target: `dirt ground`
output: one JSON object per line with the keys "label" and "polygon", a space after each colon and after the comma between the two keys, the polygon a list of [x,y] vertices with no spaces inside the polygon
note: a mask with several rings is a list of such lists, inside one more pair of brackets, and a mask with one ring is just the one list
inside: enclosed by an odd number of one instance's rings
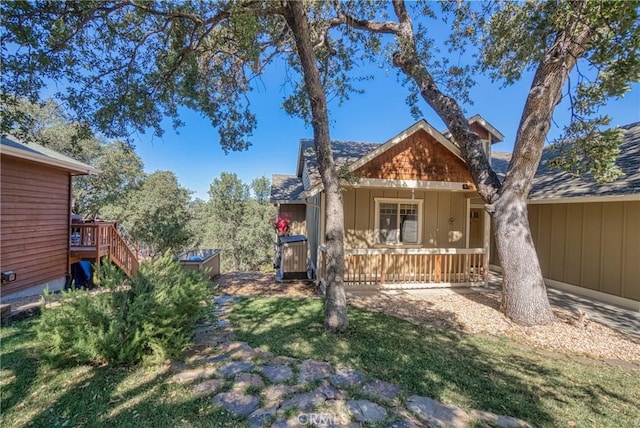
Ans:
{"label": "dirt ground", "polygon": [[[468,290],[443,290],[444,295],[435,292],[418,296],[401,294],[389,295],[374,293],[349,297],[349,303],[359,307],[386,313],[417,323],[425,323],[466,332],[496,336],[507,336],[519,344],[549,352],[557,352],[577,358],[588,357],[600,360],[621,361],[631,363],[631,367],[640,369],[640,338],[622,333],[565,309],[553,307],[558,320],[549,326],[523,327],[510,322],[499,310],[500,296],[498,291],[481,288],[472,293]],[[216,280],[220,293],[242,296],[318,296],[318,291],[311,281],[276,282],[273,274],[251,272],[224,274]]]}
{"label": "dirt ground", "polygon": [[276,282],[274,273],[250,272],[235,272],[221,275],[214,280],[218,287],[220,292],[224,294],[243,296],[282,296],[303,297],[318,296],[317,290],[313,281],[301,280],[294,280],[282,282]]}

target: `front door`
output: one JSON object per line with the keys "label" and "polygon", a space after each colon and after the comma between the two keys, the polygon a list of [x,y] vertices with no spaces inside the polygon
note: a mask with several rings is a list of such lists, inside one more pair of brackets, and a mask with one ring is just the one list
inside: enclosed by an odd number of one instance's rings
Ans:
{"label": "front door", "polygon": [[483,248],[484,242],[484,210],[480,208],[470,208],[469,233],[469,248]]}

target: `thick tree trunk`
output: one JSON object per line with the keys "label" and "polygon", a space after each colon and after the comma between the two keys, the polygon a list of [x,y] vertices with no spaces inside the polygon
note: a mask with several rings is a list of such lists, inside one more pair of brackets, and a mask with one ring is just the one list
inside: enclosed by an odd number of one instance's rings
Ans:
{"label": "thick tree trunk", "polygon": [[340,182],[332,153],[329,130],[329,123],[326,96],[322,85],[314,51],[310,38],[310,32],[308,20],[303,2],[297,1],[288,1],[286,7],[289,12],[286,17],[287,22],[294,36],[298,53],[302,66],[305,84],[310,101],[312,113],[312,122],[316,152],[321,177],[326,195],[326,224],[327,270],[327,286],[325,300],[325,313],[324,324],[326,329],[333,332],[347,330],[348,324],[346,298],[343,283],[344,261],[344,217],[342,196]]}
{"label": "thick tree trunk", "polygon": [[502,293],[502,309],[506,316],[517,323],[526,326],[547,324],[554,321],[554,316],[550,306],[538,259],[529,227],[526,198],[519,198],[512,195],[502,194],[496,203],[492,219],[497,252],[504,271]]}
{"label": "thick tree trunk", "polygon": [[585,3],[575,3],[576,14],[568,15],[567,31],[559,30],[555,40],[537,69],[523,112],[511,162],[504,183],[500,182],[485,153],[478,135],[471,131],[460,107],[455,100],[442,92],[417,53],[412,21],[403,0],[393,0],[393,7],[399,22],[379,22],[357,19],[340,13],[338,18],[349,26],[377,33],[393,34],[397,38],[399,50],[393,55],[393,64],[401,70],[416,83],[423,98],[443,120],[459,146],[478,190],[492,216],[498,253],[503,269],[503,310],[508,317],[522,325],[546,324],[554,319],[549,303],[537,256],[531,236],[528,222],[526,202],[540,158],[554,109],[561,98],[561,91],[578,58],[583,54],[595,31],[576,19]]}

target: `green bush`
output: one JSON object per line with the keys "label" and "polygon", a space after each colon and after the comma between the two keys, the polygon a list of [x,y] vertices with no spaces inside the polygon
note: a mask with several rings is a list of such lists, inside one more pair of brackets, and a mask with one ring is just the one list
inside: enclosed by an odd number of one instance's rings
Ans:
{"label": "green bush", "polygon": [[61,293],[59,307],[44,308],[36,330],[41,343],[45,345],[44,354],[54,362],[135,364],[142,361],[150,363],[159,362],[179,355],[190,343],[197,320],[204,316],[209,285],[198,272],[186,272],[168,255],[155,260],[143,263],[137,276],[128,281],[119,269],[107,263],[96,266],[95,281],[100,288],[98,293],[81,290],[72,290]]}

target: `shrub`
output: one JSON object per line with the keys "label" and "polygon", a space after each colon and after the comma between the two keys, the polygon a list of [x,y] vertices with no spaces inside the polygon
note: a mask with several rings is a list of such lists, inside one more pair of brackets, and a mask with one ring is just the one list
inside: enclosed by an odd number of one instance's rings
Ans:
{"label": "shrub", "polygon": [[167,255],[161,258],[143,263],[137,276],[128,281],[118,268],[106,263],[96,266],[95,281],[102,291],[94,293],[83,290],[71,290],[62,293],[59,307],[43,309],[41,318],[36,329],[45,355],[54,362],[102,363],[133,364],[143,361],[148,363],[159,362],[179,355],[190,343],[196,321],[204,316],[205,302],[208,292],[208,284],[198,272],[186,272]]}

